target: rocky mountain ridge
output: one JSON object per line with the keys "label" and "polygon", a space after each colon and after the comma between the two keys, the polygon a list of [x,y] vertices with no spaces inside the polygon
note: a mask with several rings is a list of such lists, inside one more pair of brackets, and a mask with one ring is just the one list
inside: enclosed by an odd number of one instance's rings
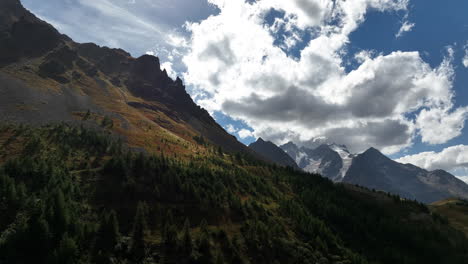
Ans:
{"label": "rocky mountain ridge", "polygon": [[422,202],[429,203],[452,197],[468,199],[468,185],[451,174],[442,170],[428,171],[410,164],[401,164],[388,158],[375,148],[371,148],[360,154],[352,154],[347,150],[346,146],[335,144],[323,144],[316,148],[312,149],[303,146],[299,147],[290,141],[289,143],[280,146],[289,156],[293,158],[301,169],[308,172],[317,173],[336,182],[340,182],[359,185],[369,188],[388,192],[396,194],[408,199],[414,199]]}
{"label": "rocky mountain ridge", "polygon": [[269,141],[265,141],[260,137],[256,142],[249,144],[249,148],[263,156],[267,159],[279,165],[284,166],[291,167],[295,169],[300,170],[299,166],[296,163],[293,159],[280,148],[273,143]]}
{"label": "rocky mountain ridge", "polygon": [[[2,0],[0,6],[0,79],[3,84],[0,99],[0,120],[7,121],[43,124],[50,122],[72,122],[80,120],[90,112],[92,118],[98,123],[106,117],[113,121],[113,130],[127,140],[130,145],[151,150],[156,147],[159,141],[167,142],[164,151],[171,153],[189,155],[198,149],[196,138],[203,135],[203,142],[221,146],[223,150],[231,152],[241,152],[251,156],[256,154],[225,131],[210,115],[207,111],[195,104],[187,92],[181,79],[172,80],[161,66],[158,57],[146,55],[136,58],[121,49],[113,49],[90,43],[80,44],[61,34],[52,26],[36,17],[24,8],[18,0]],[[181,143],[187,147],[180,148]]]}

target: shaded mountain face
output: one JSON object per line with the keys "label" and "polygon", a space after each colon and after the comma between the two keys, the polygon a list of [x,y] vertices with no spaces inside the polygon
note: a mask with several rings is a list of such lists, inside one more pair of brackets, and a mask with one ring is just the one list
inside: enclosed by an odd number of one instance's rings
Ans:
{"label": "shaded mountain face", "polygon": [[207,111],[195,104],[185,89],[182,80],[169,78],[165,70],[161,70],[158,58],[147,55],[135,58],[123,50],[100,47],[92,43],[80,44],[61,34],[49,24],[37,18],[23,7],[18,0],[1,0],[0,5],[0,78],[2,85],[0,97],[0,119],[28,123],[44,123],[56,121],[79,121],[88,111],[97,122],[105,117],[112,119],[115,131],[126,137],[130,145],[152,149],[154,142],[174,142],[174,147],[165,149],[173,153],[184,152],[188,154],[194,151],[190,145],[196,145],[194,137],[202,135],[207,142],[221,146],[225,151],[255,154],[220,127]]}
{"label": "shaded mountain face", "polygon": [[372,148],[354,158],[352,164],[344,177],[343,182],[359,185],[396,194],[408,199],[414,199],[426,203],[430,203],[451,197],[455,197],[468,198],[468,185],[446,171],[439,170],[430,172],[410,164],[402,164],[394,161],[385,156],[376,149]]}
{"label": "shaded mountain face", "polygon": [[290,142],[280,147],[288,154],[288,155],[294,159],[300,168],[308,172],[318,173],[325,177],[337,182],[341,181],[350,165],[352,161],[353,155],[348,152],[347,147],[334,144],[323,144],[316,148],[312,149],[305,147],[299,147]]}
{"label": "shaded mountain face", "polygon": [[295,161],[286,153],[283,150],[273,143],[269,141],[264,141],[261,137],[255,142],[250,144],[249,147],[250,148],[267,159],[279,165],[284,166],[288,166],[297,169],[301,169],[297,165]]}
{"label": "shaded mountain face", "polygon": [[358,185],[399,195],[405,198],[417,200],[421,202],[428,203],[452,197],[468,198],[468,185],[451,174],[442,170],[438,170],[430,172],[410,164],[401,164],[390,159],[374,148],[371,148],[365,152],[359,155],[350,154],[345,146],[334,144],[327,145],[325,144],[313,149],[296,146],[294,143],[290,142],[280,147],[294,159],[300,168],[308,172],[317,173],[336,182],[343,182]]}
{"label": "shaded mountain face", "polygon": [[48,24],[42,21],[23,8],[19,1],[15,0],[3,0],[0,4],[0,36],[0,66],[20,60],[22,58],[31,58],[40,56],[54,48],[62,41],[67,38],[61,34]]}

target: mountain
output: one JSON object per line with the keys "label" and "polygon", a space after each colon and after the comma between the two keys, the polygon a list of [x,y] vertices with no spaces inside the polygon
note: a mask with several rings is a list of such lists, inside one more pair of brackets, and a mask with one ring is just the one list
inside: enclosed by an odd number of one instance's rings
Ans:
{"label": "mountain", "polygon": [[280,146],[288,155],[294,159],[300,168],[308,172],[314,173],[318,173],[325,177],[337,182],[341,181],[350,165],[354,156],[347,150],[346,146],[334,144],[323,144],[313,149],[302,146],[300,148],[292,142],[287,143],[287,144]]}
{"label": "mountain", "polygon": [[426,203],[430,203],[452,197],[468,198],[468,185],[454,176],[447,172],[442,170],[430,171],[425,170],[410,164],[402,164],[390,159],[373,147],[363,153],[355,157],[342,182],[359,185],[400,195],[405,198],[417,200]]}
{"label": "mountain", "polygon": [[294,160],[286,153],[280,148],[273,143],[269,141],[264,141],[261,137],[255,142],[250,144],[249,147],[256,152],[261,155],[275,163],[282,166],[288,166],[296,169],[300,169]]}
{"label": "mountain", "polygon": [[17,0],[1,0],[0,7],[1,68],[0,77],[0,264],[51,263],[204,263],[322,263],[391,264],[395,263],[466,264],[468,239],[421,203],[399,199],[387,194],[348,184],[336,184],[320,176],[265,162],[256,157],[255,153],[224,132],[204,110],[195,105],[186,92],[180,79],[172,80],[160,69],[158,58],[151,56],[133,58],[123,50],[98,47],[94,44],[77,44],[25,10]]}
{"label": "mountain", "polygon": [[[181,79],[172,80],[161,67],[158,57],[144,55],[136,59],[123,50],[100,47],[92,43],[80,44],[61,34],[49,24],[39,19],[22,7],[18,0],[1,0],[0,7],[0,80],[2,86],[0,93],[0,120],[17,122],[43,124],[60,121],[74,122],[87,119],[88,123],[99,123],[106,118],[113,122],[113,130],[135,148],[141,148],[151,151],[161,151],[189,156],[194,152],[205,149],[200,142],[220,146],[227,152],[240,152],[250,155],[257,155],[238,141],[217,124],[207,111],[196,105],[186,91]],[[164,146],[157,145],[161,141],[166,142]],[[181,148],[179,142],[186,146]]]}
{"label": "mountain", "polygon": [[390,159],[381,153],[376,148],[371,148],[360,155],[352,154],[347,150],[346,146],[335,144],[323,144],[316,148],[312,149],[305,147],[300,147],[291,142],[281,146],[281,148],[294,159],[300,168],[308,172],[317,173],[336,182],[342,182],[360,185],[365,187],[397,194],[409,199],[415,199],[422,202],[429,203],[452,197],[457,197],[468,198],[468,185],[444,170],[428,171],[410,164],[400,164]]}

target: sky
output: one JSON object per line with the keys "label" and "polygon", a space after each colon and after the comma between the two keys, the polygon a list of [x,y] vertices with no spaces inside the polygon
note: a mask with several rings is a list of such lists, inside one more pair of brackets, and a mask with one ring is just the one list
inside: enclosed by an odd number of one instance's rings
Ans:
{"label": "sky", "polygon": [[410,163],[429,169],[444,169],[468,180],[468,129],[465,125],[468,111],[468,0],[288,0],[50,0],[46,1],[22,0],[23,4],[35,14],[79,42],[94,42],[100,45],[125,49],[135,57],[150,54],[160,57],[163,66],[172,77],[181,76],[194,101],[208,110],[225,129],[247,145],[260,136],[279,145],[290,141],[309,147],[326,142],[344,144],[356,154],[372,146],[400,162]]}

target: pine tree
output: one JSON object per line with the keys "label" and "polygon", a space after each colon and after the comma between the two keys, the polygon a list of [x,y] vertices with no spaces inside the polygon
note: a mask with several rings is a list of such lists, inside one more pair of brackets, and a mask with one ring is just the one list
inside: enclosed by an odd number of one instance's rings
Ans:
{"label": "pine tree", "polygon": [[89,111],[88,109],[85,115],[84,114],[83,120],[88,120],[91,115],[90,109]]}
{"label": "pine tree", "polygon": [[119,228],[118,222],[116,214],[113,209],[110,213],[106,214],[102,217],[101,216],[101,221],[97,236],[95,248],[96,252],[102,251],[108,253],[113,251],[118,242],[120,237]]}
{"label": "pine tree", "polygon": [[177,244],[177,231],[176,227],[172,224],[169,224],[169,223],[165,225],[164,236],[164,242],[167,248],[167,249],[171,250],[175,248]]}
{"label": "pine tree", "polygon": [[64,196],[62,191],[59,189],[56,193],[54,198],[53,217],[53,222],[56,235],[64,234],[68,228],[70,217],[68,209],[66,205]]}
{"label": "pine tree", "polygon": [[72,264],[77,263],[78,253],[78,248],[74,239],[70,237],[65,233],[63,236],[61,241],[60,241],[58,249],[56,253],[56,263],[65,264]]}
{"label": "pine tree", "polygon": [[117,243],[118,243],[120,236],[118,219],[115,211],[113,210],[111,210],[108,216],[107,222],[109,235],[109,245],[112,245],[114,248]]}
{"label": "pine tree", "polygon": [[134,220],[134,224],[133,228],[132,237],[131,253],[137,262],[141,262],[145,255],[145,243],[144,238],[147,227],[145,217],[145,211],[143,203],[140,202],[137,207],[136,215]]}
{"label": "pine tree", "polygon": [[25,257],[32,263],[34,262],[39,263],[46,263],[48,256],[50,250],[51,236],[49,225],[42,214],[40,215],[34,215],[29,219],[28,224],[28,228],[26,233],[29,240],[28,243],[28,255]]}
{"label": "pine tree", "polygon": [[190,255],[192,252],[193,248],[193,244],[191,235],[190,230],[190,224],[188,219],[186,219],[184,224],[183,235],[182,234],[183,251],[185,254]]}

